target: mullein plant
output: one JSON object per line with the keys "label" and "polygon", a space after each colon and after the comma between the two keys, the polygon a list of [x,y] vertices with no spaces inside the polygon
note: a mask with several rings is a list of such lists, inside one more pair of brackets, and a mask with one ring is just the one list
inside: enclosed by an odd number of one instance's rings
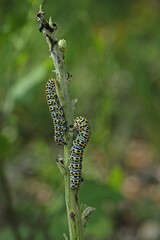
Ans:
{"label": "mullein plant", "polygon": [[48,22],[44,18],[44,13],[41,5],[37,16],[37,20],[39,23],[39,30],[45,37],[49,47],[49,51],[54,65],[55,79],[51,78],[47,81],[46,88],[46,98],[53,122],[54,128],[54,142],[60,145],[64,148],[64,153],[63,157],[59,156],[57,160],[57,164],[64,178],[66,208],[68,221],[69,233],[69,237],[65,234],[63,234],[66,240],[84,240],[84,231],[88,220],[95,208],[87,206],[79,201],[79,191],[82,180],[82,165],[83,153],[91,134],[90,123],[85,117],[79,116],[74,119],[74,111],[75,101],[71,100],[69,92],[69,83],[71,79],[71,75],[66,71],[65,62],[65,57],[64,55],[66,47],[66,41],[62,39],[58,41],[56,37],[57,24],[52,22],[51,17]]}

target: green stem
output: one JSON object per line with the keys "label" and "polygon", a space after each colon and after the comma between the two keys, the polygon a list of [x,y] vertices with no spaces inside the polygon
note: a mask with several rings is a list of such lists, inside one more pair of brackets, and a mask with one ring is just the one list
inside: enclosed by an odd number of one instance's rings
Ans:
{"label": "green stem", "polygon": [[[65,197],[67,213],[68,222],[69,230],[70,240],[83,240],[82,234],[81,215],[80,211],[79,202],[78,190],[74,191],[70,189],[69,175],[68,170],[67,172],[64,176],[65,188]],[[66,76],[67,76],[65,69],[64,62],[58,48],[57,49],[57,45],[51,53],[51,55],[55,67],[55,71],[60,83],[63,95],[65,118],[67,122],[68,128],[69,130],[69,126],[73,123],[73,111],[72,102],[69,95]],[[66,138],[67,140],[67,144],[64,148],[64,163],[67,169],[68,169],[69,161],[69,154],[72,141],[72,138],[68,130]],[[59,59],[60,64],[57,64]]]}
{"label": "green stem", "polygon": [[[68,170],[64,176],[65,188],[65,197],[67,213],[68,222],[69,230],[70,240],[83,240],[82,233],[81,215],[80,211],[79,202],[78,190],[71,190],[69,186],[70,184],[69,177],[69,173]],[[72,103],[68,90],[68,85],[66,77],[67,76],[63,59],[63,57],[56,46],[52,52],[51,51],[51,56],[53,60],[53,62],[55,66],[55,70],[56,74],[59,79],[63,95],[64,101],[65,118],[68,124],[68,128],[69,130],[69,126],[73,123],[73,110]],[[68,169],[69,161],[70,148],[72,143],[72,138],[68,130],[66,138],[67,140],[67,144],[64,148],[64,163],[67,169]],[[59,64],[57,64],[58,62],[59,60]]]}
{"label": "green stem", "polygon": [[74,124],[73,123],[73,108],[72,103],[68,89],[68,84],[67,73],[65,69],[64,57],[64,53],[61,48],[60,48],[56,39],[55,34],[54,28],[56,25],[49,22],[49,23],[44,20],[44,13],[40,6],[40,10],[37,16],[37,20],[39,21],[40,25],[40,31],[45,35],[47,42],[49,46],[50,54],[55,68],[56,78],[59,81],[62,93],[62,97],[64,104],[65,120],[66,118],[68,130],[66,134],[66,140],[67,144],[64,147],[64,164],[67,170],[64,174],[65,190],[65,197],[67,213],[70,240],[83,240],[83,228],[81,218],[81,214],[79,200],[79,190],[74,190],[70,189],[70,184],[68,167],[69,163],[69,157],[73,136],[69,131],[70,125]]}

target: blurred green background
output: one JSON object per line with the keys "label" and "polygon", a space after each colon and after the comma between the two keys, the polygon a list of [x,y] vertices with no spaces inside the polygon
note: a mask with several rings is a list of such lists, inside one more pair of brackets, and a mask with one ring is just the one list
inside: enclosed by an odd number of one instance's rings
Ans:
{"label": "blurred green background", "polygon": [[[43,4],[47,20],[51,15],[59,27],[58,38],[65,38],[67,42],[66,61],[67,69],[73,76],[70,86],[71,96],[78,99],[74,116],[83,115],[91,121],[92,135],[84,156],[83,169],[84,182],[80,191],[81,201],[97,209],[89,221],[86,231],[86,240],[160,240],[160,174],[159,155],[160,133],[160,22],[160,0],[136,0],[132,1],[122,0],[101,0],[97,1],[85,0],[77,1],[69,0],[47,1]],[[62,232],[68,233],[65,207],[63,179],[57,167],[55,160],[58,154],[62,153],[62,149],[53,143],[53,128],[45,97],[45,85],[48,78],[54,76],[52,62],[49,56],[48,47],[43,36],[38,30],[36,15],[41,2],[37,0],[0,0],[0,126],[0,240],[44,240],[63,239]]]}

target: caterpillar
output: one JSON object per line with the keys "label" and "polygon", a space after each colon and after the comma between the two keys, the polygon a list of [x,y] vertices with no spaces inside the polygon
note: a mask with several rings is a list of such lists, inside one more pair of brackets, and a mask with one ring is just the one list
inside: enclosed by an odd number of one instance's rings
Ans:
{"label": "caterpillar", "polygon": [[54,141],[59,145],[64,145],[66,144],[64,140],[64,135],[66,131],[66,123],[64,115],[64,112],[59,100],[57,93],[56,86],[56,80],[55,80],[51,78],[51,79],[48,80],[46,86],[46,97],[50,113],[53,121],[54,127]]}
{"label": "caterpillar", "polygon": [[77,133],[76,139],[73,140],[72,145],[70,152],[70,156],[69,159],[70,163],[69,168],[70,184],[70,188],[72,189],[76,189],[79,188],[80,184],[83,180],[81,176],[82,175],[81,170],[82,172],[82,165],[83,153],[86,146],[90,138],[91,132],[89,121],[84,117],[83,117],[80,116],[75,119],[74,129],[76,129],[78,134]]}

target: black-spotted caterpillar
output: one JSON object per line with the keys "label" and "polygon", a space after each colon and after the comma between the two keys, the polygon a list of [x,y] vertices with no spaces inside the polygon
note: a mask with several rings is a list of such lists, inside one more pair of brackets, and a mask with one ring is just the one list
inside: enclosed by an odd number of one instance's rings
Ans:
{"label": "black-spotted caterpillar", "polygon": [[66,131],[66,121],[65,121],[63,108],[60,103],[57,92],[56,87],[56,80],[52,79],[49,79],[46,85],[46,96],[49,109],[51,116],[53,120],[54,128],[54,141],[59,145],[64,145],[65,143],[64,139],[64,135]]}
{"label": "black-spotted caterpillar", "polygon": [[74,140],[73,141],[70,153],[70,163],[69,167],[70,181],[70,187],[71,189],[75,189],[79,188],[80,184],[83,180],[81,176],[82,175],[81,170],[82,172],[82,161],[84,149],[89,140],[91,132],[91,130],[89,122],[86,118],[79,116],[81,117],[77,117],[75,120],[74,128],[76,129],[78,134],[77,135],[76,139]]}

